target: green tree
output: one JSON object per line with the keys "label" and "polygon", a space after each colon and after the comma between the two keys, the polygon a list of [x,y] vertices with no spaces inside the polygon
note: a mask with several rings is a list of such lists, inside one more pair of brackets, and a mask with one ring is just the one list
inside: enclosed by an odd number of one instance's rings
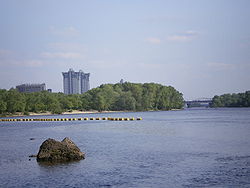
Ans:
{"label": "green tree", "polygon": [[49,107],[50,110],[52,114],[60,114],[64,111],[63,110],[61,106],[60,103],[56,102],[54,102],[50,104]]}
{"label": "green tree", "polygon": [[134,111],[136,108],[136,101],[132,95],[131,92],[127,91],[129,92],[125,92],[120,95],[115,104],[116,108],[116,110],[130,110]]}
{"label": "green tree", "polygon": [[24,112],[25,110],[25,99],[24,95],[20,93],[16,90],[14,89],[10,89],[7,94],[6,98],[7,106],[7,112],[14,114],[14,113],[19,112]]}
{"label": "green tree", "polygon": [[7,108],[7,103],[1,100],[0,101],[0,114],[2,114],[6,112]]}
{"label": "green tree", "polygon": [[245,93],[231,94],[224,94],[220,96],[214,96],[212,100],[211,107],[250,107],[250,91],[246,91]]}
{"label": "green tree", "polygon": [[[123,84],[104,84],[97,88],[92,89],[80,95],[81,94],[66,95],[62,93],[50,93],[46,91],[31,93],[20,93],[14,89],[10,89],[9,91],[0,89],[0,113],[6,113],[27,112],[42,112],[49,111],[53,113],[61,113],[68,110],[96,110],[100,111],[109,110],[130,110],[134,111],[151,110],[169,110],[175,108],[183,108],[183,99],[182,94],[170,86],[163,86],[159,84],[151,83],[147,83],[143,84],[127,82]],[[234,96],[233,104],[238,103],[245,105],[249,105],[249,92],[244,94],[244,97]]]}
{"label": "green tree", "polygon": [[80,96],[81,103],[81,107],[79,107],[83,110],[91,110],[92,106],[91,107],[92,95],[87,92],[85,93],[84,94]]}

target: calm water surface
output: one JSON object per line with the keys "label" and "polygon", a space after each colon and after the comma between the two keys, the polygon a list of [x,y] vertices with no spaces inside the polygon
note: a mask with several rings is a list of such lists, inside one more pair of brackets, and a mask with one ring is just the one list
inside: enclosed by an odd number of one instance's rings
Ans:
{"label": "calm water surface", "polygon": [[[138,117],[142,117],[144,121],[123,121],[119,122],[109,121],[87,121],[65,122],[0,122],[0,187],[128,187],[235,187],[250,187],[250,108],[210,109],[199,108],[179,111],[128,113],[95,114],[64,116],[52,116],[56,117]],[[42,142],[48,138],[61,140],[65,137],[70,137],[86,155],[86,159],[78,162],[49,166],[38,164],[34,158],[29,159],[29,155],[37,153]]]}

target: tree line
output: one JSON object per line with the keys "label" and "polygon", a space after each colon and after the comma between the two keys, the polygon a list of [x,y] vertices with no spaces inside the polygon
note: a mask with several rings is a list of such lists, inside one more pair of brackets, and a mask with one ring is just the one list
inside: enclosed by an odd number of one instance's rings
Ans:
{"label": "tree line", "polygon": [[229,94],[224,94],[220,96],[214,96],[212,100],[211,107],[250,107],[250,91],[246,91],[245,93]]}
{"label": "tree line", "polygon": [[14,89],[7,90],[1,89],[0,92],[0,114],[14,114],[18,112],[26,114],[30,112],[40,113],[41,112],[50,112],[55,114],[59,114],[66,111],[77,110],[90,111],[88,110],[109,111],[137,111],[160,110],[164,110],[179,109],[183,107],[184,101],[181,93],[171,86],[164,86],[159,84],[151,83],[139,84],[141,83],[129,83],[128,82],[121,84],[104,84],[83,94],[66,95],[62,93],[50,93],[46,91],[30,93],[21,93]]}

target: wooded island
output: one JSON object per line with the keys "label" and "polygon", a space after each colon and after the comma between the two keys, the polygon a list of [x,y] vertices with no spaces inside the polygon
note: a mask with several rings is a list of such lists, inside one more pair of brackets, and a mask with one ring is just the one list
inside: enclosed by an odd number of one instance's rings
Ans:
{"label": "wooded island", "polygon": [[31,112],[41,113],[42,112],[50,112],[54,114],[60,114],[66,111],[76,110],[89,111],[93,110],[102,111],[138,111],[161,110],[181,109],[184,105],[184,100],[182,94],[173,87],[171,86],[165,86],[154,83],[145,83],[143,84],[126,82],[122,84],[105,84],[81,94],[66,95],[62,93],[50,93],[46,91],[30,93],[21,93],[14,89],[7,90],[1,89],[0,92],[0,114],[5,115],[9,115],[17,113],[21,113],[27,115]]}
{"label": "wooded island", "polygon": [[211,107],[250,107],[250,91],[246,91],[245,93],[231,94],[225,94],[218,96],[214,96],[212,100]]}

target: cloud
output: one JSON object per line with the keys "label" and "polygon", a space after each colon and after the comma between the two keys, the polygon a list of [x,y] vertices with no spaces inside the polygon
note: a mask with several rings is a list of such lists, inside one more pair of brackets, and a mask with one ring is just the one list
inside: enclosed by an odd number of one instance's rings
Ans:
{"label": "cloud", "polygon": [[50,29],[50,33],[54,34],[53,35],[65,37],[74,37],[79,36],[80,33],[79,30],[78,30],[74,27],[70,26],[65,28],[60,29],[53,26],[52,26],[48,29]]}
{"label": "cloud", "polygon": [[2,49],[0,49],[0,57],[7,56],[11,54],[12,52],[8,50]]}
{"label": "cloud", "polygon": [[191,41],[192,40],[196,37],[198,36],[198,32],[190,30],[191,31],[187,31],[183,33],[171,35],[167,37],[167,40],[170,41],[185,42]]}
{"label": "cloud", "polygon": [[146,39],[146,41],[152,44],[160,44],[161,42],[162,41],[158,38],[152,37],[150,37]]}
{"label": "cloud", "polygon": [[[39,54],[35,54],[34,58],[26,55],[27,54],[22,53],[18,53],[6,50],[0,49],[0,68],[10,69],[13,67],[41,67],[47,65],[55,64],[60,65],[67,61],[62,61],[64,60],[68,60],[73,59],[74,61],[81,60],[86,57],[82,54],[84,54],[84,52],[56,52],[44,52]],[[70,48],[72,48],[73,45],[72,44]],[[61,45],[56,45],[57,47]],[[69,49],[69,48],[64,49],[66,50]],[[79,50],[81,49],[77,47]]]}
{"label": "cloud", "polygon": [[13,52],[8,50],[2,49],[0,49],[0,60],[2,60],[9,59],[13,54]]}
{"label": "cloud", "polygon": [[82,54],[73,52],[44,52],[40,54],[42,55],[41,56],[44,58],[53,58],[68,59],[80,59],[85,57]]}
{"label": "cloud", "polygon": [[151,70],[155,69],[160,70],[166,67],[164,67],[165,65],[164,64],[156,63],[151,63],[139,62],[134,65],[141,69],[147,69]]}
{"label": "cloud", "polygon": [[148,16],[139,19],[137,20],[143,23],[165,23],[167,22],[179,20],[177,17],[167,16],[158,16],[146,15]]}
{"label": "cloud", "polygon": [[154,37],[150,37],[146,39],[146,41],[152,44],[158,44],[166,42],[167,39],[167,41],[182,42],[187,42],[191,41],[197,37],[198,36],[198,32],[191,30],[181,33],[177,34],[175,34],[167,36],[166,40],[162,40],[162,39]]}
{"label": "cloud", "polygon": [[[28,67],[33,68],[45,66],[49,66],[53,64],[59,66],[60,64],[60,66],[64,64],[70,60],[75,61],[71,63],[77,64],[85,58],[85,52],[83,51],[85,48],[84,46],[77,44],[55,43],[50,45],[55,49],[60,49],[63,51],[58,51],[54,52],[52,51],[48,51],[38,54],[33,54],[31,58],[31,54],[27,56],[27,54],[23,53],[17,53],[12,51],[1,49],[0,50],[0,68],[3,69],[10,69],[14,67]],[[66,51],[70,49],[72,50],[76,50],[74,51]]]}
{"label": "cloud", "polygon": [[219,62],[211,62],[207,63],[207,65],[208,67],[218,71],[225,70],[229,70],[234,69],[234,65],[232,64],[223,63]]}
{"label": "cloud", "polygon": [[0,65],[6,67],[11,68],[12,66],[19,67],[40,67],[46,64],[50,64],[47,62],[42,60],[30,59],[8,59],[4,61],[0,61]]}
{"label": "cloud", "polygon": [[67,51],[74,52],[86,52],[87,50],[87,49],[83,44],[77,43],[67,43],[58,42],[54,43],[50,43],[48,46],[49,48],[53,50],[67,52]]}
{"label": "cloud", "polygon": [[45,64],[47,63],[41,60],[22,60],[24,61],[17,62],[17,64],[22,65],[29,67],[39,67],[44,65]]}
{"label": "cloud", "polygon": [[44,61],[40,60],[29,59],[25,59],[23,54],[21,55],[13,51],[2,49],[0,49],[0,65],[1,67],[10,68],[14,66],[23,67],[36,67],[44,65]]}
{"label": "cloud", "polygon": [[41,57],[43,58],[60,59],[82,59],[86,58],[86,56],[88,49],[83,45],[79,43],[63,43],[59,42],[57,43],[52,43],[48,44],[49,49],[48,50],[48,51],[41,53]]}

